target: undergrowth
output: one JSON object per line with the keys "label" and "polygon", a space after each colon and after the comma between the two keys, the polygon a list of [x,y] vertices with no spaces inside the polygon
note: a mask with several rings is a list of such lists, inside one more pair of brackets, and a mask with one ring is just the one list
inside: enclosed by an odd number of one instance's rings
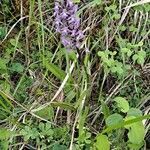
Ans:
{"label": "undergrowth", "polygon": [[31,0],[16,0],[12,1],[8,0],[4,0],[0,2],[0,150],[65,150],[110,150],[146,150],[150,149],[149,112],[150,94],[150,2],[145,0],[138,2],[134,0],[122,1],[111,0],[107,1],[95,0],[73,0],[79,7],[77,14],[81,20],[81,28],[84,32],[84,38],[82,42],[82,46],[78,49],[69,51],[61,44],[60,35],[56,32],[54,22],[55,18],[54,13],[54,1],[48,0],[39,1]]}

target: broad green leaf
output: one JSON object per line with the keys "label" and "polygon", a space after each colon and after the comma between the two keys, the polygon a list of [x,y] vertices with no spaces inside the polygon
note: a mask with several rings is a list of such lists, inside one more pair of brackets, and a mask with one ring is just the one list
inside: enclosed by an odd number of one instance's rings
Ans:
{"label": "broad green leaf", "polygon": [[124,127],[131,124],[141,121],[145,119],[150,119],[150,115],[144,115],[146,116],[142,116],[134,118],[130,120],[124,121],[114,125],[108,127],[104,130],[102,131],[103,135],[105,133],[107,133],[113,130]]}
{"label": "broad green leaf", "polygon": [[116,101],[118,109],[119,108],[120,108],[121,112],[125,113],[128,112],[129,108],[129,104],[127,100],[121,97],[117,97],[113,100]]}
{"label": "broad green leaf", "polygon": [[54,116],[54,112],[53,107],[49,106],[47,106],[47,107],[36,112],[36,115],[40,116],[40,117],[48,120],[52,120]]}
{"label": "broad green leaf", "polygon": [[130,116],[136,116],[134,117],[142,116],[142,111],[136,108],[130,108],[128,112],[127,113],[128,118]]}
{"label": "broad green leaf", "polygon": [[66,75],[65,71],[62,70],[57,66],[51,63],[45,62],[46,69],[47,69],[59,79],[62,80],[64,79]]}
{"label": "broad green leaf", "polygon": [[140,144],[144,141],[145,131],[142,121],[138,121],[140,122],[137,122],[131,125],[131,128],[129,130],[128,137],[130,142],[134,144]]}
{"label": "broad green leaf", "polygon": [[130,150],[142,150],[140,148],[143,146],[144,142],[143,142],[139,144],[130,143],[128,142],[129,143],[128,146]]}
{"label": "broad green leaf", "polygon": [[116,125],[122,122],[123,122],[123,117],[119,114],[116,113],[111,115],[107,118],[106,119],[106,125],[109,126]]}
{"label": "broad green leaf", "polygon": [[[144,126],[142,122],[143,121],[139,121],[131,124],[126,125],[125,128],[129,130],[128,134],[129,142],[133,144],[139,145],[144,141],[145,131]],[[126,116],[125,121],[129,121],[136,118],[137,117],[131,116],[128,117],[127,118]]]}
{"label": "broad green leaf", "polygon": [[100,134],[96,137],[96,141],[95,146],[96,146],[98,150],[110,150],[110,144],[108,140],[108,137],[106,135]]}

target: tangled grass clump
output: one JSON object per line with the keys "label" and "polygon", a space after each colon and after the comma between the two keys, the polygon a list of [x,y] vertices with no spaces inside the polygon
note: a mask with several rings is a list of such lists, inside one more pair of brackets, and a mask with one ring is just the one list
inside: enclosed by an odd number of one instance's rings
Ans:
{"label": "tangled grass clump", "polygon": [[[127,1],[105,0],[65,0],[10,0],[4,0],[0,2],[0,150],[85,150],[137,150],[150,149],[150,125],[149,121],[150,103],[150,51],[150,23],[149,18],[150,6],[147,0],[137,2],[134,0]],[[134,3],[129,6],[129,2]]]}

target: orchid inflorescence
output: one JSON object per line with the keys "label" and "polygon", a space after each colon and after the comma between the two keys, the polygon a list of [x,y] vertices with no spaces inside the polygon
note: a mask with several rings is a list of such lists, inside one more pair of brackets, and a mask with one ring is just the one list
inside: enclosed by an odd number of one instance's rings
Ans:
{"label": "orchid inflorescence", "polygon": [[84,37],[84,33],[83,32],[80,28],[80,20],[78,16],[77,18],[77,14],[78,6],[75,4],[70,0],[57,0],[55,3],[54,12],[55,20],[55,24],[56,32],[60,33],[60,38],[63,45],[67,50],[73,50],[81,47],[82,41]]}

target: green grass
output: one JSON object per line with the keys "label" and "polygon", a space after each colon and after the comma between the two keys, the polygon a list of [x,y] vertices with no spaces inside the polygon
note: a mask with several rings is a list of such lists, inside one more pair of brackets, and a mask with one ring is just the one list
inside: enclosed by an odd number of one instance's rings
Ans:
{"label": "green grass", "polygon": [[19,0],[19,5],[13,1],[4,0],[0,4],[0,150],[6,150],[10,149],[17,150],[27,149],[34,150],[98,150],[139,150],[150,149],[149,115],[150,87],[150,38],[150,18],[149,20],[150,5],[149,1],[136,2],[135,0],[127,1],[99,1],[95,0],[87,1],[76,1],[79,6],[78,14],[81,19],[81,27],[85,32],[85,37],[83,43],[82,48],[77,51],[68,52],[61,43],[60,36],[56,32],[54,26],[54,17],[53,12],[54,2],[49,0],[41,1],[29,0],[21,6]]}

